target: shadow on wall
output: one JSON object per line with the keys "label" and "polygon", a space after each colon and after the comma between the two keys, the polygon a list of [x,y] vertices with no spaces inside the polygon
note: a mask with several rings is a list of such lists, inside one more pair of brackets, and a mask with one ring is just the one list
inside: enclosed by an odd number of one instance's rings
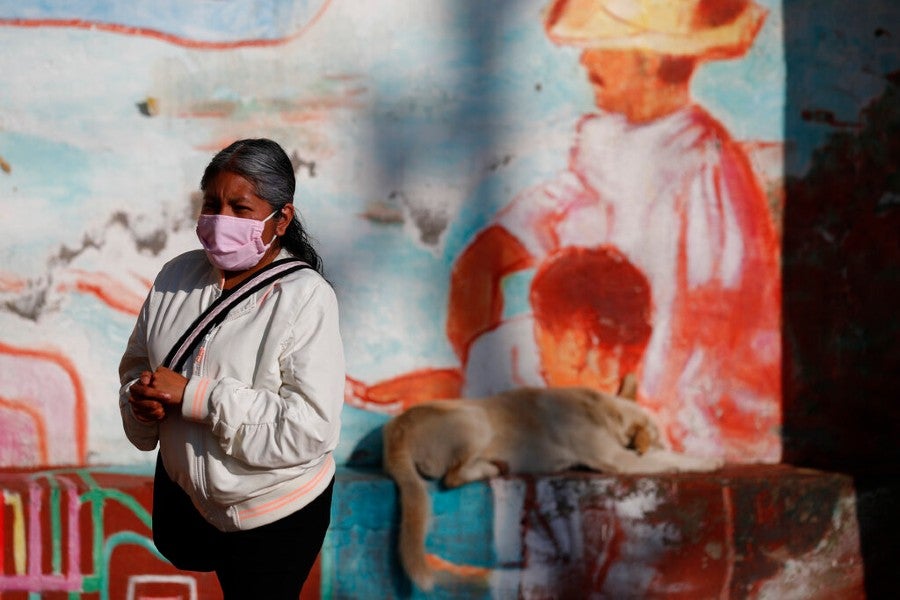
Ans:
{"label": "shadow on wall", "polygon": [[[442,17],[446,20],[440,38],[432,41],[437,55],[450,52],[456,65],[466,65],[447,71],[439,66],[422,70],[421,77],[407,80],[407,73],[383,74],[378,85],[386,89],[384,94],[375,88],[368,125],[370,133],[368,154],[375,162],[375,189],[367,191],[366,219],[380,226],[407,226],[419,245],[441,254],[454,219],[452,203],[467,200],[486,171],[497,168],[497,157],[501,152],[497,140],[497,122],[508,108],[504,106],[493,74],[503,47],[496,35],[519,5],[513,0],[488,3],[460,3]],[[348,455],[347,466],[361,468],[380,468],[382,460],[382,423],[391,413],[391,399],[413,395],[422,399],[458,396],[461,374],[454,368],[424,369],[389,379],[391,390],[373,403],[386,413],[375,418],[369,413],[360,425],[368,428],[379,424],[360,437]],[[411,260],[394,246],[386,245],[372,250],[378,255],[368,276],[380,282],[403,270],[397,268],[397,261]],[[436,259],[427,263],[435,267],[419,285],[433,286],[435,296],[446,302],[450,265]],[[491,189],[488,198],[481,197],[483,217],[510,200],[503,190]],[[367,400],[381,396],[376,387],[365,390]],[[443,164],[456,165],[452,174],[440,169]],[[435,323],[443,335],[445,322]],[[452,51],[441,48],[441,44],[452,45]],[[336,261],[355,260],[347,255]],[[426,53],[421,58],[426,62],[432,58]]]}
{"label": "shadow on wall", "polygon": [[[453,219],[454,207],[446,204],[466,198],[471,191],[469,187],[498,156],[496,121],[505,112],[494,75],[502,46],[496,33],[503,30],[510,11],[517,8],[516,2],[506,1],[490,3],[465,3],[457,5],[443,17],[442,32],[430,54],[419,49],[409,49],[410,55],[420,54],[422,62],[445,61],[417,71],[420,75],[408,81],[405,73],[382,74],[379,85],[384,91],[374,89],[375,99],[369,116],[371,154],[377,162],[375,172],[377,188],[368,208],[370,221],[385,223],[408,222],[418,238],[417,242],[426,247],[439,248]],[[448,273],[439,270],[431,275],[443,290]],[[492,206],[500,206],[509,200],[506,196],[494,199]],[[445,164],[456,165],[452,172],[440,170]],[[386,269],[396,269],[396,265],[385,264]],[[446,69],[448,62],[456,68]]]}
{"label": "shadow on wall", "polygon": [[900,427],[900,321],[896,308],[900,292],[900,59],[900,7],[891,0],[867,0],[861,3],[843,3],[785,2],[784,6],[785,56],[787,67],[786,132],[788,166],[801,157],[809,156],[808,164],[797,164],[786,178],[783,251],[784,379],[784,461],[790,463],[854,475],[868,597],[884,597],[900,585],[892,549],[900,532],[900,483],[900,445],[896,440]]}
{"label": "shadow on wall", "polygon": [[[500,156],[497,126],[508,110],[495,76],[504,46],[497,33],[508,29],[508,20],[520,6],[513,0],[488,3],[461,3],[435,16],[428,46],[422,47],[419,35],[401,34],[395,53],[415,56],[422,64],[409,67],[417,74],[411,78],[408,72],[376,72],[372,77],[371,101],[366,118],[363,155],[373,161],[365,166],[374,184],[361,192],[366,206],[360,215],[376,228],[395,230],[388,235],[370,235],[371,247],[354,246],[355,255],[347,248],[328,257],[329,265],[337,265],[337,271],[354,272],[366,264],[366,278],[395,293],[433,299],[435,305],[447,302],[450,268],[455,243],[446,239],[460,235],[457,210],[465,202],[471,202],[475,189],[489,173],[506,164]],[[344,440],[356,438],[347,455],[347,466],[359,468],[381,468],[381,424],[405,406],[432,399],[460,396],[462,373],[456,365],[425,368],[389,376],[381,382],[356,380],[357,373],[349,373],[348,387],[366,407],[356,404],[344,416]],[[508,191],[493,188],[480,191],[478,217],[485,221],[494,210],[509,201]],[[399,312],[390,317],[415,328],[416,316]],[[392,298],[385,299],[386,306],[405,306],[416,301]],[[444,316],[430,324],[444,337]],[[462,228],[483,226],[470,216]],[[414,237],[415,243],[398,242],[399,235]],[[406,279],[411,271],[416,273],[415,286]],[[398,16],[397,27],[404,27],[402,16]],[[382,306],[371,307],[374,311],[390,310]]]}

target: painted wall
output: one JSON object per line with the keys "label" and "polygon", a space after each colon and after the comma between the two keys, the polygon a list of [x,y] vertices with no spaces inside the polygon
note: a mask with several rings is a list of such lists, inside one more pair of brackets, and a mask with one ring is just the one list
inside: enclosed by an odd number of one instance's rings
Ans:
{"label": "painted wall", "polygon": [[[900,10],[889,2],[871,2],[873,10],[847,11],[835,4],[759,0],[759,12],[740,11],[741,3],[708,1],[698,7],[690,41],[652,41],[695,60],[668,64],[665,90],[615,52],[642,36],[595,24],[589,44],[610,46],[606,55],[582,60],[578,30],[541,0],[449,1],[256,0],[134,3],[28,3],[0,0],[0,232],[0,466],[14,468],[115,465],[147,474],[154,457],[131,448],[122,434],[116,402],[118,360],[149,283],[164,261],[198,245],[193,231],[200,172],[214,152],[239,137],[270,137],[281,142],[296,163],[300,215],[315,238],[341,303],[349,379],[339,463],[366,466],[378,464],[378,426],[402,407],[435,396],[478,395],[521,384],[583,383],[612,390],[627,371],[639,374],[639,400],[656,413],[675,447],[736,462],[792,462],[850,468],[886,454],[867,444],[866,424],[834,393],[816,393],[837,378],[850,394],[854,368],[866,365],[866,385],[896,388],[896,317],[887,300],[897,288],[897,193],[896,104]],[[659,100],[673,100],[689,72],[688,108],[667,119],[652,116]],[[878,439],[889,447],[893,416],[885,402],[868,401],[865,413],[885,426]],[[848,168],[871,163],[841,195],[830,194]],[[831,297],[836,272],[853,311]],[[659,22],[673,16],[660,9],[631,17]],[[871,272],[884,292],[861,293]],[[622,115],[644,106],[639,127]],[[625,107],[608,97],[618,85]],[[881,259],[850,264],[847,255]]]}
{"label": "painted wall", "polygon": [[[546,28],[542,3],[398,3],[372,13],[350,2],[247,2],[178,4],[147,10],[76,1],[63,8],[7,2],[0,5],[5,49],[2,135],[4,218],[2,292],[3,414],[11,437],[1,446],[6,465],[141,463],[149,459],[124,442],[112,402],[119,356],[150,281],[164,261],[197,244],[193,230],[199,175],[213,153],[237,137],[264,136],[279,140],[297,162],[299,211],[318,243],[341,301],[349,380],[345,449],[386,414],[430,395],[477,395],[516,385],[579,382],[615,390],[626,371],[640,373],[642,401],[658,413],[674,443],[696,452],[772,462],[780,459],[777,196],[764,192],[781,167],[779,115],[785,101],[779,6],[728,38],[738,58],[717,62],[717,47],[687,49],[699,62],[690,98],[699,109],[631,129],[616,111],[601,120],[578,49]],[[720,356],[727,344],[753,349],[741,373]],[[646,77],[635,74],[624,95],[634,105]],[[553,356],[567,356],[569,364],[549,364]],[[711,80],[706,62],[721,68]],[[678,134],[680,147],[665,141]]]}

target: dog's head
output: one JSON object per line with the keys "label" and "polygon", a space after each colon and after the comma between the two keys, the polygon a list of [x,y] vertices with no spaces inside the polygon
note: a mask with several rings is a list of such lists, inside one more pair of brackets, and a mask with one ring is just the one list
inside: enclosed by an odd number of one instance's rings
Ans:
{"label": "dog's head", "polygon": [[633,450],[639,454],[643,454],[651,449],[663,449],[667,447],[659,428],[653,419],[652,415],[635,401],[636,391],[636,382],[627,376],[618,394],[614,395],[592,390],[591,394],[602,408],[602,418],[619,443],[624,447]]}
{"label": "dog's head", "polygon": [[661,449],[665,448],[660,435],[659,430],[655,423],[648,419],[645,423],[633,423],[625,432],[624,441],[624,446],[629,449],[633,450],[642,455],[652,448]]}

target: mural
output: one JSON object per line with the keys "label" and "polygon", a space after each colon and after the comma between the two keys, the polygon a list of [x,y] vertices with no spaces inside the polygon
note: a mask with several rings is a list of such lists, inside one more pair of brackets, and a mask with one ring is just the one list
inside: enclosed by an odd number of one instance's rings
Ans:
{"label": "mural", "polygon": [[[735,142],[725,127],[690,97],[693,71],[706,61],[744,56],[767,18],[763,7],[749,2],[606,2],[567,0],[550,3],[545,12],[546,35],[557,44],[581,48],[580,61],[595,96],[596,111],[579,119],[566,169],[552,180],[520,193],[474,236],[452,264],[446,334],[462,365],[459,372],[431,371],[378,383],[367,391],[357,383],[353,390],[367,402],[406,406],[432,391],[435,396],[483,396],[521,385],[585,385],[614,392],[627,372],[639,374],[639,401],[655,411],[675,448],[738,462],[777,462],[780,458],[780,301],[779,241],[769,201],[744,149]],[[505,318],[506,278],[532,269],[527,301],[532,313]]]}
{"label": "mural", "polygon": [[[778,241],[762,183],[741,144],[692,95],[693,72],[712,60],[745,57],[757,41],[770,11],[754,3],[678,3],[676,8],[633,2],[597,11],[598,2],[533,3],[530,7],[462,8],[427,26],[440,42],[420,85],[397,87],[391,73],[405,58],[362,53],[363,42],[332,53],[327,35],[357,27],[361,15],[341,3],[246,1],[217,12],[218,3],[173,4],[151,12],[75,3],[62,8],[0,5],[0,30],[13,46],[39,34],[44,42],[34,67],[10,65],[10,85],[1,99],[9,116],[2,131],[5,195],[14,206],[1,289],[6,352],[29,360],[48,351],[66,362],[82,399],[70,438],[81,436],[84,458],[101,462],[149,462],[124,444],[103,398],[113,386],[117,354],[154,274],[163,261],[195,245],[196,181],[209,154],[237,136],[262,135],[281,140],[296,161],[300,211],[317,239],[342,302],[349,369],[345,457],[395,410],[435,396],[477,395],[521,384],[586,384],[612,390],[627,371],[640,375],[640,401],[656,411],[676,447],[741,461],[779,460]],[[18,387],[38,378],[12,378],[5,413],[21,444],[36,446],[30,465],[82,463],[69,453],[57,458],[39,442],[50,423],[23,410]],[[397,28],[409,53],[418,36],[388,18],[362,36],[370,42]],[[477,83],[494,72],[534,82],[527,93],[501,80]],[[396,13],[417,27],[425,26],[426,7]],[[517,52],[543,62],[538,72],[513,63]],[[495,48],[489,37],[497,26],[509,31],[510,42]],[[89,64],[96,86],[74,85]],[[25,213],[44,209],[47,219],[31,225]],[[38,115],[71,114],[60,126]],[[47,402],[62,403],[66,392],[46,394]],[[749,353],[725,360],[733,346]],[[27,90],[45,88],[37,104]],[[470,56],[454,57],[455,47],[469,48]],[[116,62],[100,56],[116,47]],[[66,49],[84,43],[82,55]]]}
{"label": "mural", "polygon": [[[380,464],[380,424],[404,407],[436,397],[475,396],[518,385],[589,385],[611,391],[626,373],[638,374],[638,400],[656,413],[674,447],[739,463],[777,463],[782,457],[781,246],[786,177],[807,208],[819,205],[815,168],[850,143],[841,134],[866,114],[863,143],[876,136],[896,84],[873,77],[842,99],[838,118],[812,109],[796,139],[785,139],[785,37],[826,29],[839,39],[858,40],[875,28],[862,16],[835,24],[813,9],[799,31],[785,32],[779,0],[510,0],[483,2],[385,0],[377,6],[343,0],[165,0],[148,7],[86,0],[43,4],[0,0],[0,203],[0,461],[3,495],[0,593],[82,592],[106,597],[203,596],[216,590],[215,582],[177,573],[158,557],[148,539],[147,484],[155,454],[136,451],[123,437],[116,402],[118,360],[152,278],[166,260],[198,245],[194,232],[200,175],[211,154],[239,137],[271,137],[289,150],[298,178],[297,208],[319,248],[340,300],[348,373],[342,440],[335,459],[347,470]],[[436,562],[478,579],[485,598],[513,588],[539,598],[543,585],[573,579],[613,593],[622,582],[665,591],[683,567],[665,545],[674,509],[647,529],[632,517],[629,490],[603,501],[613,482],[588,479],[572,483],[508,480],[435,495],[446,526],[430,541]],[[388,560],[394,506],[386,479],[344,481],[340,525],[327,541],[314,597],[352,597],[367,580],[408,596]],[[818,529],[785,554],[799,570],[812,555],[848,563],[853,533]],[[721,591],[749,582],[757,596],[791,575],[765,553],[754,556],[760,571],[741,579],[724,560],[706,583]],[[706,522],[690,543],[707,561],[737,535],[723,522]],[[896,207],[890,179],[869,232],[889,239],[882,216]],[[833,523],[852,522],[853,502],[845,489],[829,508]],[[795,246],[830,244],[814,217]],[[712,483],[716,514],[738,514],[718,480]],[[640,505],[680,502],[677,490],[653,488]],[[816,74],[846,72],[845,57],[809,67]],[[464,499],[487,508],[454,524]],[[373,485],[382,501],[360,512],[356,504]],[[811,348],[815,322],[790,333]],[[660,542],[640,555],[632,541],[645,534]],[[787,309],[802,312],[804,298],[794,296]],[[761,522],[772,515],[751,501]],[[885,57],[875,70],[898,68]]]}

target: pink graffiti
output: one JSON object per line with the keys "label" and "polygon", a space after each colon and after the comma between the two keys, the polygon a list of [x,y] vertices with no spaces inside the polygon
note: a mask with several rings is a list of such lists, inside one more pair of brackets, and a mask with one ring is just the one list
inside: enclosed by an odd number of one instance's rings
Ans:
{"label": "pink graffiti", "polygon": [[60,476],[57,480],[64,485],[67,502],[67,548],[68,562],[65,574],[47,574],[43,572],[42,554],[42,544],[43,534],[41,517],[43,509],[43,491],[36,481],[29,482],[28,489],[27,540],[13,538],[12,546],[26,545],[28,554],[27,563],[27,574],[0,575],[0,590],[76,591],[82,589],[82,577],[80,571],[80,535],[78,523],[78,516],[80,505],[79,496],[75,484]]}
{"label": "pink graffiti", "polygon": [[[0,448],[0,458],[3,466],[30,466],[84,464],[86,457],[87,431],[86,398],[77,370],[68,358],[58,351],[20,348],[0,342],[0,420],[4,431],[14,434],[3,439],[4,443],[18,446]],[[8,463],[11,458],[16,458],[16,462]],[[29,451],[28,444],[36,446]]]}

